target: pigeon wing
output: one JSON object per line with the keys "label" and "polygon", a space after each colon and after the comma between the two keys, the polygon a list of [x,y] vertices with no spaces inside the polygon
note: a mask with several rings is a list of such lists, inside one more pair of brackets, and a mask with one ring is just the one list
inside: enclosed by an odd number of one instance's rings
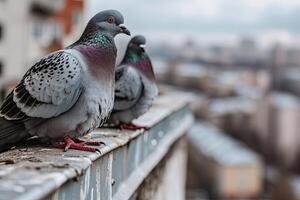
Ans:
{"label": "pigeon wing", "polygon": [[78,59],[73,55],[62,50],[53,53],[42,59],[28,70],[21,81],[5,100],[0,109],[0,115],[10,120],[16,120],[23,119],[27,117],[49,118],[57,116],[71,108],[77,101],[82,91],[82,67]]}
{"label": "pigeon wing", "polygon": [[121,66],[116,70],[116,74],[115,95],[115,101],[114,110],[123,110],[127,109],[131,107],[137,102],[141,95],[143,86],[142,83],[141,78],[138,71],[134,68],[130,66]]}

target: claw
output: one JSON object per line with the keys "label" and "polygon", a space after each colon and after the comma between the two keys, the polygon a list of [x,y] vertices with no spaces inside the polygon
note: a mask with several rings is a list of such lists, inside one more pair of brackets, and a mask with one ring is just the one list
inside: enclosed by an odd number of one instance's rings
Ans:
{"label": "claw", "polygon": [[53,145],[54,148],[63,148],[65,152],[66,151],[70,149],[80,150],[83,151],[94,152],[99,151],[97,152],[101,153],[99,149],[93,147],[85,146],[87,145],[98,146],[105,143],[101,142],[90,142],[84,141],[80,139],[73,139],[67,136],[66,136],[63,143],[58,143]]}

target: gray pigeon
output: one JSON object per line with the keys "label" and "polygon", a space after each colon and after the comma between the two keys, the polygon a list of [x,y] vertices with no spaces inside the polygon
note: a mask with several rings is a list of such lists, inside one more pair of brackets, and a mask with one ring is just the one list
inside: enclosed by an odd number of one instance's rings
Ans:
{"label": "gray pigeon", "polygon": [[113,10],[107,10],[98,13],[89,21],[80,39],[65,49],[54,52],[48,55],[43,58],[29,69],[14,90],[7,96],[0,109],[0,150],[6,149],[26,138],[33,136],[37,136],[48,141],[53,140],[64,140],[64,143],[57,144],[56,146],[81,150],[88,151],[94,151],[97,149],[86,146],[86,144],[80,141],[78,143],[74,142],[77,137],[85,135],[103,123],[109,116],[113,108],[115,63],[117,50],[114,41],[114,36],[120,33],[124,33],[130,35],[129,31],[121,25],[124,21],[123,17],[120,12]]}
{"label": "gray pigeon", "polygon": [[115,90],[115,99],[113,111],[109,120],[107,122],[115,126],[119,126],[122,128],[129,129],[133,130],[141,128],[148,128],[146,127],[142,127],[132,124],[132,120],[137,118],[146,112],[152,105],[154,99],[158,93],[158,89],[155,82],[155,78],[151,62],[143,47],[145,45],[146,41],[144,37],[139,35],[132,38],[129,43],[124,57],[120,65],[116,67],[116,73],[115,77],[116,81]]}

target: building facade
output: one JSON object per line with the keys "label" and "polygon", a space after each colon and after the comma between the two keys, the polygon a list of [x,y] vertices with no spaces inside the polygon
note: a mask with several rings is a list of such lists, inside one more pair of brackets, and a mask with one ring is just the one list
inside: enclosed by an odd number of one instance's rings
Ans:
{"label": "building facade", "polygon": [[82,31],[84,6],[84,0],[45,0],[41,1],[35,0],[0,0],[0,85],[2,89],[6,84],[12,81],[18,81],[33,63],[49,52],[62,48],[70,40],[79,35],[78,33]]}

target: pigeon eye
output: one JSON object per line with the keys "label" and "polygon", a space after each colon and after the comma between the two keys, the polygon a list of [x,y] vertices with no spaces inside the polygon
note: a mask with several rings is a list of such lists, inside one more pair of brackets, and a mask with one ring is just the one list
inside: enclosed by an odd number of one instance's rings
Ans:
{"label": "pigeon eye", "polygon": [[115,21],[114,17],[113,16],[109,16],[107,19],[107,22],[110,23],[114,23]]}

